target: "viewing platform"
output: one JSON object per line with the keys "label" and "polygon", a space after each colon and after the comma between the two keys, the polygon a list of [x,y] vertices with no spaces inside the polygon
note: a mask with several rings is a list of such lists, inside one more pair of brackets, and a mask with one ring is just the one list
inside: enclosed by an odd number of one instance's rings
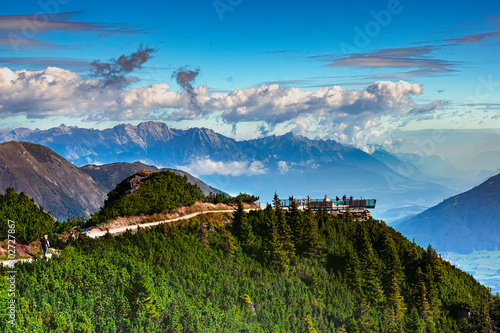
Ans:
{"label": "viewing platform", "polygon": [[[376,204],[376,199],[354,199],[352,200],[348,199],[344,200],[328,199],[287,199],[285,200],[280,200],[279,205],[283,208],[288,210],[291,205],[291,201],[294,201],[299,209],[304,210],[307,208],[307,204],[310,203],[312,210],[317,210],[338,211],[340,212],[348,210],[353,211],[362,211],[368,209],[374,209]],[[260,203],[259,201],[259,206],[265,203],[264,207],[270,202]]]}

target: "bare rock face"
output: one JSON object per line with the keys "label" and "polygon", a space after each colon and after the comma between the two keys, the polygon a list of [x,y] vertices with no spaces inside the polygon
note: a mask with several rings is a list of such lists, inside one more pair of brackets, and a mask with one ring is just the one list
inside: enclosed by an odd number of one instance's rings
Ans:
{"label": "bare rock face", "polygon": [[108,193],[108,197],[107,201],[114,201],[118,199],[131,193],[137,192],[141,185],[143,181],[153,174],[153,172],[146,170],[142,170],[126,178],[118,184],[114,190]]}
{"label": "bare rock face", "polygon": [[143,180],[144,180],[153,174],[153,172],[146,170],[141,170],[135,174],[131,176],[130,176],[121,182],[118,186],[120,189],[124,190],[123,194],[125,195],[136,192],[139,188]]}
{"label": "bare rock face", "polygon": [[191,184],[196,185],[202,190],[205,195],[209,195],[211,193],[223,193],[223,192],[208,185],[199,179],[184,171],[173,169],[162,169],[139,162],[129,163],[124,162],[120,163],[116,163],[101,165],[87,165],[79,168],[90,176],[107,192],[111,191],[124,179],[142,170],[153,172],[158,172],[163,170],[167,170],[175,173],[181,176],[186,176],[188,180]]}
{"label": "bare rock face", "polygon": [[12,141],[0,144],[0,193],[4,193],[8,187],[12,187],[18,192],[22,192],[34,199],[36,203],[57,218],[63,220],[75,216],[87,215],[98,210],[104,201],[106,194],[90,176],[80,170],[50,149],[33,143]]}

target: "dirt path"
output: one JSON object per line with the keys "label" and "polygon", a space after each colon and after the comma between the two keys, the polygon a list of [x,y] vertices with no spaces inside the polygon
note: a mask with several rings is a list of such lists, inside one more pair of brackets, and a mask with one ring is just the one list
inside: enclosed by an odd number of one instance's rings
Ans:
{"label": "dirt path", "polygon": [[[233,212],[237,209],[229,210],[231,209],[225,209],[223,210],[213,210],[201,211],[178,217],[170,219],[165,220],[146,223],[125,226],[107,229],[108,230],[103,230],[99,228],[94,228],[87,233],[88,236],[92,238],[98,238],[103,236],[109,231],[110,234],[116,234],[124,232],[128,230],[134,230],[138,228],[138,227],[143,228],[151,227],[156,225],[175,222],[181,220],[186,220],[191,218],[202,214],[213,213]],[[34,259],[17,259],[13,260],[14,264],[18,262],[32,262]],[[12,260],[1,260],[0,265],[7,266],[12,264]],[[260,208],[250,208],[244,210],[247,212]],[[52,252],[57,255],[60,255],[55,248]],[[50,259],[53,255],[49,253],[46,258]]]}
{"label": "dirt path", "polygon": [[[197,216],[201,214],[213,213],[230,212],[234,212],[234,210],[211,210],[207,211],[202,211],[193,213],[179,217],[160,221],[145,223],[126,226],[108,229],[109,230],[103,230],[99,228],[94,228],[86,234],[92,238],[96,238],[100,237],[104,235],[108,232],[112,234],[124,232],[128,230],[134,230],[138,228],[138,227],[143,228],[149,227],[161,224],[168,223],[176,222],[176,221],[189,219],[193,217]],[[245,209],[247,212],[253,209]]]}

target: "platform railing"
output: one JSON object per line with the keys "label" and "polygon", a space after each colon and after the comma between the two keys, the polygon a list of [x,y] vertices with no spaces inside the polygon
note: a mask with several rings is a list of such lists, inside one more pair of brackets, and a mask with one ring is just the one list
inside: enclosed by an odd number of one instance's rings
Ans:
{"label": "platform railing", "polygon": [[[376,203],[376,199],[354,199],[352,200],[348,199],[344,200],[328,199],[284,199],[279,201],[280,206],[284,208],[289,208],[292,200],[296,202],[298,208],[304,209],[309,202],[312,209],[315,210],[323,209],[330,210],[346,210],[347,208],[352,209],[358,209],[375,208]],[[259,202],[258,204],[261,208],[265,208],[269,202]]]}

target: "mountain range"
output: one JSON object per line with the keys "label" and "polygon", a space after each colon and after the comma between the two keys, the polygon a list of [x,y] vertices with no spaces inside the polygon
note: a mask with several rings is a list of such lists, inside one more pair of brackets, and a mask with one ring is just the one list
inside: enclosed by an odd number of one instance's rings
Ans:
{"label": "mountain range", "polygon": [[350,195],[377,198],[382,210],[410,205],[432,206],[444,198],[456,193],[446,187],[426,179],[403,175],[387,165],[382,159],[350,146],[343,145],[333,140],[314,140],[290,133],[278,136],[274,135],[258,139],[238,141],[205,128],[172,129],[162,122],[146,122],[138,125],[122,124],[108,129],[100,130],[61,126],[45,130],[18,129],[0,132],[0,141],[23,140],[47,146],[77,166],[139,161],[162,168],[180,169],[195,175],[206,183],[233,194],[242,191],[260,196],[264,200],[270,200],[275,191],[282,196],[314,197]]}
{"label": "mountain range", "polygon": [[[58,218],[65,218],[75,215],[87,215],[95,211],[102,205],[107,193],[122,180],[140,170],[158,171],[167,166],[176,173],[187,176],[190,182],[197,184],[205,193],[225,191],[230,193],[242,191],[261,196],[265,202],[276,192],[283,197],[294,195],[298,198],[308,195],[312,198],[345,194],[377,199],[378,212],[385,210],[387,217],[396,219],[434,205],[451,194],[447,187],[427,181],[425,168],[419,169],[410,162],[416,158],[399,156],[380,150],[370,154],[353,147],[343,145],[333,140],[313,140],[290,133],[279,136],[274,135],[254,140],[237,141],[205,128],[182,130],[170,129],[165,123],[147,122],[135,126],[126,124],[102,131],[62,126],[45,131],[21,129],[0,133],[0,139],[24,138],[46,144],[50,148],[27,142],[9,142],[0,144],[0,187],[3,192],[8,186],[23,191]],[[465,251],[496,248],[500,232],[495,224],[499,211],[496,198],[500,188],[498,174],[472,190],[456,195],[421,213],[399,221],[398,227],[404,234],[415,238],[420,244],[432,243],[438,248]],[[94,163],[77,167],[64,159],[58,153],[78,164],[90,161]],[[461,238],[465,234],[471,234],[466,243]],[[203,181],[190,174],[200,175]],[[399,170],[413,170],[409,174]],[[147,161],[156,166],[137,161]],[[104,164],[116,160],[121,162]]]}
{"label": "mountain range", "polygon": [[451,197],[419,214],[402,220],[396,228],[408,238],[414,237],[416,242],[421,245],[431,244],[440,251],[450,251],[462,253],[469,253],[475,250],[498,250],[500,246],[500,174],[490,178],[483,183],[461,194]]}
{"label": "mountain range", "polygon": [[[107,193],[125,178],[141,170],[147,170],[155,172],[160,171],[159,168],[138,162],[134,163],[118,163],[107,165],[89,165],[78,168],[49,148],[44,146],[27,142],[19,142],[12,141],[0,144],[0,193],[4,193],[9,186],[20,192],[24,192],[35,200],[38,205],[51,212],[54,217],[63,220],[75,216],[88,215],[98,210],[104,202]],[[170,170],[176,173],[188,177],[188,181],[199,186],[206,195],[211,192],[219,193],[222,192],[209,186],[190,174],[180,170]]]}

